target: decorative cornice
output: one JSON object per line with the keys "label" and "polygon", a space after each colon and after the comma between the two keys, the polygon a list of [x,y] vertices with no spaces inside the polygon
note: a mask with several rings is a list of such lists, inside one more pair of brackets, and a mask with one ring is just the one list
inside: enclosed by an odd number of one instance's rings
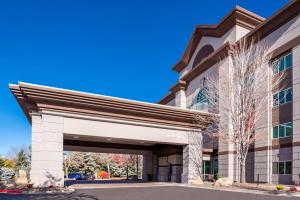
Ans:
{"label": "decorative cornice", "polygon": [[160,104],[165,105],[169,102],[175,98],[176,94],[179,90],[185,90],[187,85],[186,81],[180,80],[179,81],[179,82],[172,86],[169,90],[170,92],[163,98],[158,102],[156,103]]}
{"label": "decorative cornice", "polygon": [[296,37],[285,43],[274,50],[273,50],[271,54],[272,58],[270,59],[274,59],[280,55],[290,50],[296,46],[300,45],[300,35]]}
{"label": "decorative cornice", "polygon": [[298,0],[290,0],[286,5],[276,12],[270,17],[262,23],[248,33],[242,38],[246,38],[247,40],[251,40],[253,39],[257,41],[259,41],[266,37],[270,34],[295,17],[300,14],[300,1]]}
{"label": "decorative cornice", "polygon": [[[40,112],[47,111],[64,113],[69,114],[77,114],[87,116],[115,119],[140,122],[153,124],[187,128],[195,128],[199,126],[194,124],[194,120],[195,114],[199,113],[199,112],[163,105],[141,102],[118,98],[75,91],[30,84],[26,83],[20,83],[17,85],[10,85],[10,89],[16,98],[28,119],[31,120],[30,113],[33,112]],[[212,114],[206,113],[202,113],[204,117],[207,117],[207,120],[202,123],[203,128],[209,125]]]}
{"label": "decorative cornice", "polygon": [[178,83],[177,83],[169,89],[169,91],[175,94],[177,92],[181,90],[185,90],[186,88],[186,84],[187,86],[186,81],[181,80],[180,79]]}

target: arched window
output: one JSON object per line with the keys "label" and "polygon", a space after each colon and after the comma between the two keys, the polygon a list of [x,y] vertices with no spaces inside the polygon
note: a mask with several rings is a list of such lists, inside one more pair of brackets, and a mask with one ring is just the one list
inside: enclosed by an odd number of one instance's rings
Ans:
{"label": "arched window", "polygon": [[191,105],[187,108],[194,110],[198,110],[207,111],[208,107],[207,91],[208,89],[206,83],[206,79],[205,77],[200,80],[199,89],[198,91],[192,100]]}
{"label": "arched window", "polygon": [[189,109],[201,111],[209,111],[207,110],[208,108],[208,102],[206,94],[207,92],[207,88],[205,87],[199,90],[197,94],[192,101],[192,102],[190,106],[188,106]]}
{"label": "arched window", "polygon": [[206,45],[202,47],[197,54],[194,60],[192,68],[193,68],[197,65],[205,58],[211,54],[214,50],[214,48],[210,45]]}
{"label": "arched window", "polygon": [[201,88],[196,97],[196,103],[195,101],[196,104],[203,103],[207,103],[206,90],[206,88]]}

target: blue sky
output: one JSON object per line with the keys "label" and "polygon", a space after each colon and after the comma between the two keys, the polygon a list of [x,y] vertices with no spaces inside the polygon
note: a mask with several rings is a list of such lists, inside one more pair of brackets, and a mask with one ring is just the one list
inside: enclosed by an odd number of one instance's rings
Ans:
{"label": "blue sky", "polygon": [[176,63],[181,56],[186,45],[196,24],[212,24],[216,23],[237,4],[264,17],[268,17],[285,4],[288,0],[220,0],[216,1],[208,0],[118,0],[105,1],[101,0],[51,0],[21,1],[10,0],[0,2],[0,154],[5,155],[11,147],[30,144],[30,125],[18,105],[8,88],[8,84],[20,81],[114,96],[150,102],[156,102],[167,93],[170,86],[176,82],[177,78],[176,73],[171,71],[172,65]]}

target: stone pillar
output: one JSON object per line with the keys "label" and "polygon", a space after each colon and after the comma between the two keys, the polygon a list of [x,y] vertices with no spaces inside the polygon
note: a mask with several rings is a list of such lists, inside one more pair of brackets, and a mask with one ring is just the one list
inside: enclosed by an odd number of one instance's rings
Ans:
{"label": "stone pillar", "polygon": [[203,174],[202,173],[202,168],[201,170],[199,166],[201,166],[203,161],[203,147],[201,146],[202,140],[202,134],[199,132],[192,132],[188,134],[188,145],[184,146],[183,149],[183,164],[182,179],[182,183],[190,183],[198,177],[201,175],[199,173]]}
{"label": "stone pillar", "polygon": [[172,169],[171,182],[175,182],[179,183],[181,182],[182,168],[183,168],[182,163],[182,159],[183,161],[182,155],[175,154],[173,155],[168,156],[168,162],[171,163],[172,167]]}
{"label": "stone pillar", "polygon": [[152,154],[152,181],[158,181],[158,158],[156,154]]}
{"label": "stone pillar", "polygon": [[50,185],[59,186],[64,186],[63,157],[63,118],[55,116],[47,115],[40,115],[32,114],[32,155],[31,166],[30,179],[34,186],[39,187],[46,187]]}
{"label": "stone pillar", "polygon": [[[272,105],[273,99],[272,101],[273,95],[269,93],[272,89],[272,81],[273,77],[269,72],[267,79],[257,84],[255,88],[258,93],[266,94],[268,96],[268,100],[265,106],[267,110],[263,112],[258,120],[255,125],[255,132],[256,138],[255,142],[254,163],[254,182],[268,183],[272,183],[272,152],[271,148],[272,144],[272,129],[273,123],[275,123],[273,115]],[[262,112],[261,110],[256,112]]]}
{"label": "stone pillar", "polygon": [[257,139],[255,141],[254,163],[254,182],[269,183],[273,183],[272,180],[272,152],[271,148],[272,144],[272,122],[271,118],[272,114],[270,105],[269,107],[269,111],[265,113],[257,123],[256,128]]}
{"label": "stone pillar", "polygon": [[186,95],[185,91],[186,83],[185,81],[179,81],[178,85],[177,83],[173,88],[170,89],[175,93],[175,107],[186,108],[187,106],[186,99]]}
{"label": "stone pillar", "polygon": [[234,145],[222,140],[219,140],[219,145],[218,166],[218,173],[220,177],[227,177],[233,179],[231,180],[235,180],[237,179],[235,171],[236,169],[236,158],[235,160],[236,155],[234,149]]}
{"label": "stone pillar", "polygon": [[299,58],[300,52],[300,45],[297,46],[292,49],[293,59],[293,69],[292,67],[293,73],[293,144],[294,142],[293,149],[293,162],[292,160],[293,170],[292,168],[293,177],[292,178],[294,183],[299,183],[300,181],[300,176],[299,178],[300,170],[300,108],[299,104],[300,94],[300,84],[296,84],[300,82],[300,56]]}
{"label": "stone pillar", "polygon": [[150,180],[148,180],[148,175],[152,175],[152,154],[146,154],[144,155],[143,156],[143,169],[142,178],[142,182],[146,182]]}
{"label": "stone pillar", "polygon": [[198,176],[195,170],[195,166],[192,161],[191,154],[192,156],[191,149],[191,145],[185,145],[183,149],[183,165],[181,181],[183,183],[190,183]]}
{"label": "stone pillar", "polygon": [[218,162],[219,168],[219,176],[222,177],[229,177],[231,179],[236,181],[237,176],[236,178],[234,171],[235,169],[235,156],[237,156],[233,153],[229,152],[229,153],[219,155],[218,157],[219,163]]}
{"label": "stone pillar", "polygon": [[190,149],[189,145],[185,145],[183,149],[183,166],[182,177],[181,179],[182,183],[190,183],[191,180],[193,180],[195,175],[194,176],[192,164],[190,160]]}
{"label": "stone pillar", "polygon": [[[220,123],[222,128],[221,132],[224,133],[225,137],[220,137],[218,143],[218,160],[219,170],[218,172],[221,177],[227,177],[235,181],[236,176],[235,175],[236,161],[235,157],[236,157],[234,145],[229,141],[230,140],[226,137],[232,133],[232,123],[229,118],[230,113],[225,109],[224,111],[221,105],[219,112],[220,118]],[[218,76],[219,80],[219,84],[229,84],[227,83],[233,84],[232,79],[233,81],[231,69],[232,61],[229,56],[228,59],[224,59],[223,64],[219,66]],[[219,102],[228,102],[232,101],[232,94],[228,94],[226,90],[219,90]]]}
{"label": "stone pillar", "polygon": [[158,160],[158,181],[161,182],[167,182],[168,180],[168,158],[166,157],[159,157]]}

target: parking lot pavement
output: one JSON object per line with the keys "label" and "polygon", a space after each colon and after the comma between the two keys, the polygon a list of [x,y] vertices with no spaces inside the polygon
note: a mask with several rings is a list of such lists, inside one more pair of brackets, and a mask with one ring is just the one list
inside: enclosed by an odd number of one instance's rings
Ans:
{"label": "parking lot pavement", "polygon": [[281,200],[300,200],[296,197],[285,197],[281,196],[267,195],[248,193],[236,192],[217,190],[198,188],[187,187],[179,186],[157,186],[155,187],[135,187],[105,188],[83,189],[79,189],[74,192],[70,194],[56,194],[48,195],[50,194],[40,195],[0,195],[0,200],[68,200],[236,200]]}

